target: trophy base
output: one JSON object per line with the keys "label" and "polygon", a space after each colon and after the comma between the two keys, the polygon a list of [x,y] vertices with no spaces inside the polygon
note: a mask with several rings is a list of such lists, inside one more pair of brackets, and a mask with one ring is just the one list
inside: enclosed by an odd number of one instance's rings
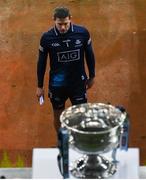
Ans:
{"label": "trophy base", "polygon": [[79,159],[76,161],[75,161],[73,166],[70,171],[72,175],[76,178],[87,179],[100,179],[109,178],[114,175],[117,170],[117,164],[110,161],[105,158],[105,157],[97,155],[85,155]]}

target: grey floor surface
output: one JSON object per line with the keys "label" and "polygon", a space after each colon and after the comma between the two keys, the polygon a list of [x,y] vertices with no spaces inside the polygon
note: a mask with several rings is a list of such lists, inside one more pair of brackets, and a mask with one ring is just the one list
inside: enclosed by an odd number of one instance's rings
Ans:
{"label": "grey floor surface", "polygon": [[0,179],[5,179],[3,178],[10,179],[32,179],[32,168],[0,168]]}
{"label": "grey floor surface", "polygon": [[[3,178],[10,179],[32,179],[32,168],[0,168],[0,179],[5,179]],[[146,177],[146,166],[141,166],[139,169],[139,179],[145,179]]]}

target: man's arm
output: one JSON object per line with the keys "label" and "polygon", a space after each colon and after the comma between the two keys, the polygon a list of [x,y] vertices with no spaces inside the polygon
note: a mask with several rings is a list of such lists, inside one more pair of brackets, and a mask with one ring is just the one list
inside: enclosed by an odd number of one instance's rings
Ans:
{"label": "man's arm", "polygon": [[45,39],[43,35],[40,42],[39,53],[39,55],[37,65],[37,89],[36,93],[37,97],[41,97],[39,96],[44,95],[43,85],[44,83],[44,77],[46,69],[47,63],[47,59],[48,53],[46,49],[45,48]]}
{"label": "man's arm", "polygon": [[87,43],[85,47],[85,56],[88,69],[89,73],[89,79],[87,81],[87,89],[91,88],[92,87],[94,83],[95,71],[95,59],[93,50],[91,40],[89,33],[88,34],[88,39]]}
{"label": "man's arm", "polygon": [[44,77],[46,69],[47,61],[47,53],[46,55],[39,51],[39,56],[37,64],[37,89],[36,94],[38,98],[39,98],[39,97],[44,95],[44,91],[43,87],[44,81]]}
{"label": "man's arm", "polygon": [[38,87],[41,88],[43,87],[44,80],[45,70],[46,72],[47,58],[47,53],[41,52],[39,49],[39,56],[37,64],[37,73]]}

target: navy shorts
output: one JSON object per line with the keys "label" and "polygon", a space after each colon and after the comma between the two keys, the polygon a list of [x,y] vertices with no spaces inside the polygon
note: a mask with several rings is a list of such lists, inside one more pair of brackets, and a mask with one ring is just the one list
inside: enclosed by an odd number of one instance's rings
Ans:
{"label": "navy shorts", "polygon": [[84,85],[77,87],[51,87],[50,85],[49,90],[49,91],[48,95],[51,101],[53,108],[54,109],[61,109],[65,108],[65,103],[68,98],[69,98],[73,106],[74,105],[85,103],[87,102],[86,91],[85,83]]}

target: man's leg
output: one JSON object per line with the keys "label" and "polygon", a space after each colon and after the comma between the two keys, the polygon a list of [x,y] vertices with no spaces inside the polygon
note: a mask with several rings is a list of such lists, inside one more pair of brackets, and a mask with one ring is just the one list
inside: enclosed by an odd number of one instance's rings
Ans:
{"label": "man's leg", "polygon": [[72,105],[76,105],[80,104],[87,103],[86,88],[84,83],[81,83],[80,85],[71,89],[70,90],[70,98]]}
{"label": "man's leg", "polygon": [[56,131],[57,134],[60,127],[61,123],[60,122],[60,116],[63,111],[65,108],[65,102],[67,98],[65,91],[63,87],[50,87],[49,90],[49,97],[52,104],[53,112],[54,120],[53,125],[54,123],[54,127]]}
{"label": "man's leg", "polygon": [[60,116],[61,114],[64,110],[64,108],[60,109],[53,109],[54,119],[54,127],[56,131],[57,133],[61,125],[60,120]]}

